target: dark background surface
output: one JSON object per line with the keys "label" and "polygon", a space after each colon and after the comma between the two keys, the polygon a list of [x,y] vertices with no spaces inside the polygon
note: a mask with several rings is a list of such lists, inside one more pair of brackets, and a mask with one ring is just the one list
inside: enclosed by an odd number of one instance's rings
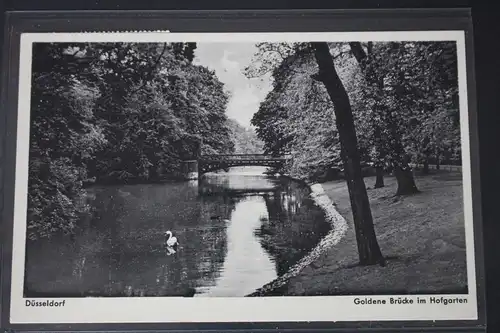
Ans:
{"label": "dark background surface", "polygon": [[[167,1],[163,0],[149,1],[118,1],[18,0],[0,0],[0,10],[4,11],[64,10],[151,10],[186,9],[190,10],[231,9],[318,9],[423,8],[444,8],[455,7],[472,9],[474,35],[478,107],[480,151],[483,225],[485,245],[486,282],[488,317],[488,332],[500,332],[500,261],[497,257],[500,253],[500,242],[497,238],[500,234],[500,221],[495,208],[497,204],[498,190],[500,184],[497,173],[500,168],[498,154],[499,150],[500,118],[500,107],[498,102],[500,94],[500,55],[497,48],[500,34],[499,24],[500,14],[494,9],[496,1],[491,0],[471,1],[441,1],[437,0],[425,1],[398,0],[388,1],[352,1],[347,0],[325,1],[314,0],[300,1],[271,0],[263,1],[256,0],[248,1],[219,1],[199,0]],[[4,18],[2,14],[1,22],[3,28]],[[3,47],[3,33],[0,38]],[[6,112],[2,107],[1,112]]]}

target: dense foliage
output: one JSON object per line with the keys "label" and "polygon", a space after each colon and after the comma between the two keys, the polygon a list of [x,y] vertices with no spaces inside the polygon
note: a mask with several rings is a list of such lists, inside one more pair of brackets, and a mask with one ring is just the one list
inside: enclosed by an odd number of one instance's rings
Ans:
{"label": "dense foliage", "polygon": [[[330,49],[338,74],[348,93],[354,118],[358,141],[358,147],[363,165],[404,166],[410,163],[426,164],[431,163],[447,163],[460,164],[460,137],[458,103],[458,87],[456,45],[452,42],[408,42],[404,43],[358,43],[365,58],[360,60],[349,43],[329,43]],[[332,104],[323,85],[314,78],[319,68],[311,53],[304,52],[304,47],[299,44],[279,44],[261,43],[254,62],[246,71],[247,76],[253,77],[271,72],[273,77],[273,87],[252,119],[252,124],[256,126],[258,135],[264,142],[264,151],[273,154],[290,153],[294,158],[284,171],[296,177],[306,179],[317,179],[336,169],[342,169],[338,136]]]}
{"label": "dense foliage", "polygon": [[222,84],[211,70],[192,64],[196,45],[191,43],[156,44],[136,43],[98,43],[84,44],[34,43],[31,103],[31,120],[28,219],[28,237],[32,239],[58,231],[72,232],[80,215],[89,211],[84,202],[85,185],[94,182],[147,182],[178,177],[181,171],[181,160],[192,157],[199,152],[200,143],[204,153],[229,153],[235,151],[225,113],[228,97]]}
{"label": "dense foliage", "polygon": [[263,147],[264,143],[258,138],[256,133],[254,129],[250,128],[246,128],[241,125],[236,121],[232,119],[228,119],[228,123],[231,130],[233,142],[234,142],[234,153],[239,154],[263,154]]}
{"label": "dense foliage", "polygon": [[265,145],[265,152],[272,154],[290,154],[293,158],[281,172],[310,181],[320,181],[331,176],[331,171],[343,169],[348,188],[360,261],[361,265],[386,264],[376,237],[364,176],[363,165],[371,165],[376,172],[375,188],[383,187],[384,171],[390,168],[396,177],[398,186],[395,195],[407,195],[419,192],[412,171],[411,162],[428,164],[433,157],[437,163],[444,158],[458,160],[460,148],[458,110],[456,49],[453,43],[425,43],[409,42],[362,43],[358,42],[342,43],[313,42],[309,43],[260,43],[251,65],[244,70],[249,78],[272,72],[274,86],[251,121]]}

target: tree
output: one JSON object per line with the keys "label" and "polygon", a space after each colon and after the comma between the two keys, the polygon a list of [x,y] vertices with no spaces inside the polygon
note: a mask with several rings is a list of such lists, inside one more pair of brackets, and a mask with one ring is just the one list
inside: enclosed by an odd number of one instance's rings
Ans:
{"label": "tree", "polygon": [[95,165],[90,168],[99,181],[119,182],[128,181],[153,181],[166,177],[179,177],[181,170],[180,160],[193,158],[199,142],[203,141],[202,149],[205,153],[232,152],[232,147],[225,113],[228,97],[214,72],[192,63],[196,43],[103,43],[98,43],[87,46],[92,62],[95,82],[103,93],[99,101],[96,115],[105,127],[110,146],[98,153]]}
{"label": "tree", "polygon": [[373,43],[369,42],[367,47],[368,55],[363,49],[360,42],[349,42],[353,54],[363,71],[365,75],[368,85],[366,94],[368,99],[373,100],[373,113],[374,117],[371,118],[374,129],[373,139],[377,157],[376,164],[377,174],[376,187],[383,187],[383,172],[384,160],[387,156],[393,167],[398,184],[396,195],[403,195],[417,193],[418,189],[415,182],[402,141],[397,122],[393,116],[394,110],[389,108],[385,95],[384,78],[376,72],[382,65],[376,61],[382,58],[382,54],[375,55],[373,49]]}
{"label": "tree", "polygon": [[231,130],[232,134],[232,138],[234,142],[235,150],[234,152],[237,154],[263,154],[263,143],[257,136],[256,132],[251,128],[246,128],[241,125],[233,119],[228,119],[228,124]]}
{"label": "tree", "polygon": [[264,150],[266,154],[277,155],[281,155],[285,153],[289,153],[289,145],[293,140],[293,134],[284,127],[289,122],[288,115],[288,110],[280,103],[280,99],[284,94],[288,86],[289,75],[293,70],[294,61],[298,59],[295,54],[290,54],[289,45],[266,43],[257,44],[259,50],[256,56],[257,61],[253,61],[251,66],[245,69],[245,75],[250,78],[253,78],[267,74],[271,72],[274,79],[273,84],[273,89],[268,94],[251,120],[251,124],[256,127],[256,131],[259,137],[264,143]]}
{"label": "tree", "polygon": [[[458,102],[458,87],[456,46],[454,42],[413,42],[397,43],[393,42],[375,43],[368,43],[362,47],[361,43],[353,42],[351,48],[367,79],[373,83],[366,88],[366,101],[372,101],[372,108],[382,126],[382,147],[387,147],[389,153],[387,158],[389,162],[404,166],[407,171],[402,180],[407,184],[398,194],[409,194],[417,192],[407,161],[424,165],[424,172],[428,172],[429,163],[432,162],[438,165],[442,159],[456,164],[460,159],[460,140]],[[396,175],[401,182],[401,174],[396,167]],[[383,107],[373,107],[379,105]]]}
{"label": "tree", "polygon": [[81,63],[79,55],[79,44],[69,44],[35,43],[34,48],[32,74],[29,178],[28,182],[27,237],[32,240],[41,237],[47,237],[56,231],[70,234],[83,214],[89,213],[89,208],[85,203],[85,184],[91,182],[86,166],[93,158],[95,152],[107,144],[102,128],[94,122],[94,113],[95,103],[101,93],[84,76],[79,77],[78,73],[85,73],[86,66]]}
{"label": "tree", "polygon": [[405,110],[404,116],[407,121],[407,128],[403,137],[407,151],[415,163],[424,164],[424,170],[431,162],[439,166],[440,161],[453,164],[460,163],[460,128],[458,100],[458,82],[456,44],[452,42],[413,42],[402,45],[392,51],[392,62],[405,74],[391,79],[399,86],[397,102],[398,108]]}
{"label": "tree", "polygon": [[341,147],[341,154],[346,172],[347,184],[349,192],[355,227],[358,249],[360,264],[364,265],[379,264],[384,265],[385,261],[378,244],[374,228],[372,215],[364,181],[362,176],[355,127],[349,99],[346,91],[336,71],[334,63],[327,43],[323,42],[316,42],[311,43],[317,63],[318,63],[319,71],[315,78],[319,81],[323,83],[333,103]]}
{"label": "tree", "polygon": [[95,182],[152,182],[179,177],[181,173],[181,160],[193,157],[202,138],[204,151],[210,153],[229,153],[235,150],[225,112],[228,100],[224,87],[212,70],[193,64],[195,43],[35,43],[34,47],[32,81],[28,217],[28,238],[35,239],[61,232],[72,233],[82,219],[82,215],[91,213],[85,203],[86,191],[85,187]]}
{"label": "tree", "polygon": [[[302,49],[295,53],[288,52],[285,57],[281,57],[285,50],[294,50],[289,46],[280,45],[265,46],[266,54],[261,57],[259,52],[255,63],[262,63],[267,71],[272,71],[273,88],[268,94],[253,117],[252,121],[260,138],[265,142],[266,152],[273,154],[289,154],[291,158],[281,171],[295,178],[310,181],[317,181],[337,177],[342,167],[337,133],[333,114],[333,105],[323,85],[310,77],[317,71],[317,64],[312,52],[299,45]],[[276,59],[275,68],[271,69],[272,63],[269,51],[279,49],[281,54]],[[254,66],[252,73],[262,73],[263,69]]]}
{"label": "tree", "polygon": [[[288,174],[314,178],[317,171],[339,164],[344,166],[355,224],[360,264],[386,264],[377,242],[367,194],[361,170],[361,159],[367,157],[370,140],[364,139],[362,145],[358,142],[355,126],[359,125],[362,130],[368,129],[364,120],[364,101],[359,96],[364,83],[357,71],[358,65],[345,59],[346,49],[342,43],[295,43],[290,45],[261,45],[252,66],[251,75],[261,75],[272,71],[274,80],[272,90],[261,105],[254,118],[258,133],[268,147],[279,147],[292,154],[292,162],[287,167]],[[351,98],[355,101],[356,118],[352,111]],[[351,91],[347,93],[343,79]],[[370,136],[367,132],[362,134],[363,138]],[[333,61],[339,61],[338,68]],[[283,137],[288,140],[283,145]]]}

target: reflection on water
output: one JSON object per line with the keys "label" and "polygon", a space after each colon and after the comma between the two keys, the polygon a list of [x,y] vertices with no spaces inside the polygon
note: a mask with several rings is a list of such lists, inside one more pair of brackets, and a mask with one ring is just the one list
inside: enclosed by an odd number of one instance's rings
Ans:
{"label": "reflection on water", "polygon": [[[323,213],[308,196],[308,190],[297,183],[281,178],[269,178],[262,175],[252,175],[249,167],[225,173],[207,175],[200,181],[167,184],[94,187],[89,193],[88,200],[94,211],[93,218],[81,222],[85,226],[73,239],[59,237],[28,243],[25,285],[25,297],[49,296],[74,297],[90,296],[245,296],[280,275],[312,249],[329,230],[329,225],[324,219]],[[163,233],[170,229],[181,243],[177,253],[171,254],[163,246]]]}
{"label": "reflection on water", "polygon": [[226,230],[228,244],[227,245],[227,254],[221,270],[221,275],[216,280],[213,286],[198,289],[205,296],[243,296],[252,292],[263,285],[277,277],[272,256],[265,251],[253,233],[255,229],[259,227],[260,222],[257,214],[264,213],[266,208],[264,200],[256,196],[252,196],[244,199],[236,204],[235,210],[231,216],[231,221]]}

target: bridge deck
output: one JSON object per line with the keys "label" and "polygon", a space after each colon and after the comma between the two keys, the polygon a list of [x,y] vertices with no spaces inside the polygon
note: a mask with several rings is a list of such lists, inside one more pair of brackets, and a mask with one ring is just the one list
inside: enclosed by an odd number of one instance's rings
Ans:
{"label": "bridge deck", "polygon": [[257,160],[272,161],[284,161],[290,158],[288,155],[282,156],[275,156],[260,154],[214,154],[212,155],[201,155],[199,160],[206,161],[253,161]]}
{"label": "bridge deck", "polygon": [[212,155],[201,155],[199,159],[199,171],[202,173],[225,168],[240,166],[263,166],[274,167],[282,165],[290,158],[287,156],[273,156],[261,154],[216,154]]}

